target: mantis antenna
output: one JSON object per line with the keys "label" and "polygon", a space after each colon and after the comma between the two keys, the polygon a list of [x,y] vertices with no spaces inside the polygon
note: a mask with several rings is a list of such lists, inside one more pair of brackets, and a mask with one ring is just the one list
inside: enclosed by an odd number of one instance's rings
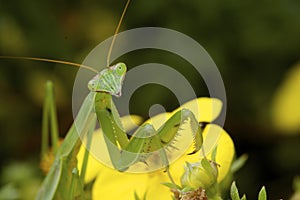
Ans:
{"label": "mantis antenna", "polygon": [[125,14],[129,5],[130,1],[131,0],[127,0],[127,2],[125,6],[121,16],[119,22],[117,26],[114,34],[112,40],[108,53],[107,60],[107,66],[111,65],[110,64],[110,58],[113,47],[115,42],[116,36],[119,31],[119,29],[121,25]]}
{"label": "mantis antenna", "polygon": [[81,67],[88,70],[92,71],[96,73],[98,73],[98,71],[93,68],[89,66],[84,65],[72,62],[65,61],[59,60],[50,59],[46,58],[30,57],[26,57],[10,56],[0,56],[0,58],[5,59],[12,59],[29,60],[38,61],[47,62],[58,63],[62,64],[69,65],[77,67],[81,68],[79,67]]}
{"label": "mantis antenna", "polygon": [[[12,59],[27,60],[40,61],[45,62],[58,63],[72,66],[86,69],[96,73],[100,73],[98,71],[93,68],[89,66],[72,62],[67,61],[59,60],[44,58],[34,57],[16,56],[0,56],[0,59]],[[109,66],[109,62],[111,53],[115,42],[116,36],[118,32],[122,22],[125,14],[130,2],[130,0],[127,0],[127,2],[123,11],[120,19],[114,34],[110,47],[108,52],[107,61],[107,66]]]}

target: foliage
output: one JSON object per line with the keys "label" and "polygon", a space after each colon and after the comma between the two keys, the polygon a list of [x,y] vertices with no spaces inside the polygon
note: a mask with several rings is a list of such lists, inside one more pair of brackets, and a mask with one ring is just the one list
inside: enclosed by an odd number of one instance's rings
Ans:
{"label": "foliage", "polygon": [[[231,188],[230,192],[232,200],[246,200],[246,195],[244,194],[241,199],[239,193],[239,192],[235,182],[233,182],[231,186]],[[266,190],[264,186],[263,186],[260,191],[258,195],[258,200],[266,200],[267,198]]]}

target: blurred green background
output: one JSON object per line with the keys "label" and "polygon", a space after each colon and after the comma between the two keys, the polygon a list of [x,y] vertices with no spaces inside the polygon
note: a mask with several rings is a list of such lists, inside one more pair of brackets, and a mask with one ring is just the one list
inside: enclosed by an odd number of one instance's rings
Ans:
{"label": "blurred green background", "polygon": [[[300,59],[300,0],[289,0],[235,1],[231,0],[217,1],[192,0],[188,1],[178,0],[150,1],[132,0],[120,30],[149,26],[165,27],[179,31],[198,41],[209,53],[219,68],[226,88],[228,104],[225,128],[230,134],[235,142],[237,155],[246,153],[250,156],[245,166],[237,173],[235,178],[242,193],[247,193],[249,199],[254,199],[261,186],[265,185],[270,199],[289,198],[293,192],[292,184],[295,176],[300,174],[300,109],[300,82],[299,71],[295,70]],[[126,0],[74,1],[36,1],[10,1],[0,0],[0,55],[31,56],[52,58],[81,63],[90,50],[113,34]],[[25,162],[37,169],[28,172],[29,176],[39,176],[38,163],[40,145],[41,116],[44,94],[44,84],[47,79],[53,80],[55,84],[61,136],[67,131],[73,120],[71,108],[72,86],[78,69],[57,64],[26,61],[0,59],[0,127],[1,141],[0,145],[1,185],[20,178],[8,175],[16,173],[9,167],[16,163]],[[184,74],[191,83],[198,96],[208,96],[201,77],[190,77],[192,68],[188,63],[174,55],[154,50],[146,50],[133,52],[121,58],[129,67],[150,62],[162,63],[174,67]],[[165,104],[167,111],[176,108],[177,102],[172,93],[165,88],[154,85],[149,85],[140,89],[133,95],[131,103],[131,112],[147,118],[149,107],[154,103]]]}

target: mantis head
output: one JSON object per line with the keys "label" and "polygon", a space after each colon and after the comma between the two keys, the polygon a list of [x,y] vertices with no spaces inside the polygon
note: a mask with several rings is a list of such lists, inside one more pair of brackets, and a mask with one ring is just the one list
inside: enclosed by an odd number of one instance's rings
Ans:
{"label": "mantis head", "polygon": [[104,69],[99,73],[92,79],[89,81],[88,86],[89,90],[93,92],[103,92],[108,93],[117,97],[121,97],[121,92],[123,81],[124,80],[127,68],[125,64],[123,63],[118,63],[115,65],[111,66]]}

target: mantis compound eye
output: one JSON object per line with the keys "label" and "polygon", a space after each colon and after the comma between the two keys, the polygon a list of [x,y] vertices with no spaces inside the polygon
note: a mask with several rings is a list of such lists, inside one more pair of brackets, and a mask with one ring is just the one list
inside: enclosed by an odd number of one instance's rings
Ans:
{"label": "mantis compound eye", "polygon": [[115,69],[117,74],[121,76],[125,74],[127,69],[126,65],[123,63],[118,63],[117,65],[116,63]]}

